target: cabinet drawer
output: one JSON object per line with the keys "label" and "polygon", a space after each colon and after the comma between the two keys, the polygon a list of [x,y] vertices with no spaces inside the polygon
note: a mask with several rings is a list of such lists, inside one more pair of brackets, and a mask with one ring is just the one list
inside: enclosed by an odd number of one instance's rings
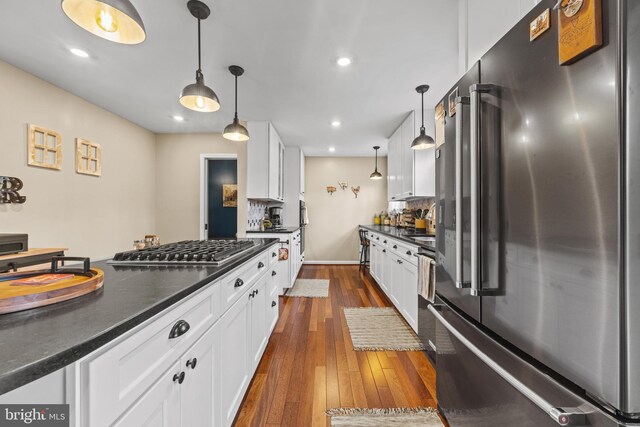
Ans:
{"label": "cabinet drawer", "polygon": [[251,287],[261,275],[267,271],[269,263],[270,252],[268,251],[246,262],[247,264],[239,268],[221,280],[222,311],[223,313],[229,308]]}
{"label": "cabinet drawer", "polygon": [[417,256],[418,248],[414,246],[410,245],[394,240],[390,240],[389,246],[392,253],[393,253],[404,260],[412,264],[417,266]]}
{"label": "cabinet drawer", "polygon": [[[109,425],[130,406],[179,358],[181,354],[201,336],[220,317],[220,286],[211,285],[203,291],[152,319],[143,327],[116,344],[107,346],[80,363],[81,386],[82,390],[81,399],[85,400],[82,405],[82,417],[84,425],[98,426]],[[172,338],[170,336],[177,324],[189,324],[187,331]]]}

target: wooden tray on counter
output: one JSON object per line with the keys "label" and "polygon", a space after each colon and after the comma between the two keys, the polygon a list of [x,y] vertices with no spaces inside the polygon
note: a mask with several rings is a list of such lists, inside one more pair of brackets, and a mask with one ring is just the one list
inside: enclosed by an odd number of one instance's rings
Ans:
{"label": "wooden tray on counter", "polygon": [[[86,269],[82,271],[72,270],[45,270],[25,272],[0,274],[0,314],[5,314],[40,307],[49,305],[79,297],[98,290],[104,285],[104,272],[98,268]],[[67,274],[74,271],[73,277],[48,284],[22,284],[14,282],[39,275],[50,274]]]}

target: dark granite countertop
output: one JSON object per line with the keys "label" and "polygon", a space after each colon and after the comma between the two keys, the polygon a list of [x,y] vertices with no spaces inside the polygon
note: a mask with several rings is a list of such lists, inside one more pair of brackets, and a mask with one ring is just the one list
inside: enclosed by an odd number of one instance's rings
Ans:
{"label": "dark granite countertop", "polygon": [[298,226],[285,226],[287,227],[282,227],[274,229],[268,229],[263,231],[259,230],[247,230],[246,233],[252,233],[273,234],[277,234],[275,233],[282,234],[289,234],[297,231],[302,227]]}
{"label": "dark granite countertop", "polygon": [[103,261],[91,265],[104,270],[104,286],[96,292],[68,301],[48,306],[0,316],[0,395],[44,376],[70,364],[121,335],[232,270],[249,259],[266,250],[276,239],[253,239],[257,245],[241,257],[220,267],[204,266],[149,267],[115,266]]}
{"label": "dark granite countertop", "polygon": [[380,225],[359,225],[361,227],[374,232],[387,235],[392,238],[412,244],[431,252],[435,252],[435,241],[427,242],[419,239],[422,237],[435,237],[435,234],[428,234],[424,232],[417,231],[412,228],[404,228]]}

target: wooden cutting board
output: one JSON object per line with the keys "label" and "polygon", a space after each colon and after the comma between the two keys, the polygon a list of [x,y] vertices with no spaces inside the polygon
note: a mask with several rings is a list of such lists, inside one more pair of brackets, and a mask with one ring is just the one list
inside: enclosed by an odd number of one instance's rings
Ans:
{"label": "wooden cutting board", "polygon": [[[96,268],[90,270],[94,275],[90,277],[79,275],[53,283],[40,285],[34,285],[16,284],[15,281],[24,279],[20,273],[12,273],[0,274],[0,278],[10,276],[15,276],[15,280],[0,281],[0,314],[10,313],[53,304],[75,298],[95,291],[99,289],[103,286],[104,278],[104,274],[102,270]],[[30,274],[33,277],[33,273],[24,273],[25,277]],[[44,270],[42,274],[48,274]]]}

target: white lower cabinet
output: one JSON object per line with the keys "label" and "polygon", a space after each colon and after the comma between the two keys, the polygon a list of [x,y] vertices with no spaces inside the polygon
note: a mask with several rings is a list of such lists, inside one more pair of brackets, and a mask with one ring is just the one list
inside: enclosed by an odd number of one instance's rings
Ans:
{"label": "white lower cabinet", "polygon": [[418,248],[414,246],[409,246],[404,242],[400,242],[386,236],[370,233],[370,274],[407,322],[417,334],[418,324],[417,320],[418,312],[418,269],[416,256]]}
{"label": "white lower cabinet", "polygon": [[265,275],[255,286],[253,291],[248,295],[251,295],[250,301],[251,305],[249,316],[251,324],[252,362],[252,367],[250,372],[251,376],[257,367],[259,362],[266,347],[270,333],[266,315],[267,311],[267,299],[269,296],[266,289],[267,278]]}
{"label": "white lower cabinet", "polygon": [[219,359],[218,355],[220,347],[218,337],[219,329],[217,324],[209,329],[184,355],[181,360],[176,363],[145,393],[139,399],[114,425],[118,427],[157,426],[173,427],[178,425],[193,427],[208,427],[216,425],[218,385]]}
{"label": "white lower cabinet", "polygon": [[120,419],[113,424],[116,427],[142,426],[155,427],[172,427],[179,426],[181,422],[181,386],[172,379],[180,371],[180,365],[177,361]]}
{"label": "white lower cabinet", "polygon": [[219,397],[221,392],[219,388],[220,362],[220,321],[206,332],[204,336],[185,353],[181,360],[178,382],[183,371],[185,375],[181,387],[181,418],[183,427],[204,427],[213,426],[218,424],[217,416],[219,412]]}
{"label": "white lower cabinet", "polygon": [[280,302],[278,296],[278,286],[276,282],[271,286],[271,290],[267,299],[267,316],[268,334],[270,335],[276,327],[276,323],[278,323],[278,315],[280,308]]}
{"label": "white lower cabinet", "polygon": [[[278,319],[278,286],[272,273],[278,267],[271,254],[277,252],[279,245],[273,245],[268,251],[254,257],[214,282],[160,313],[128,333],[65,368],[66,376],[73,379],[65,386],[67,399],[78,404],[72,407],[72,426],[108,426],[227,427],[232,424],[254,373],[265,350],[271,333]],[[65,380],[65,375],[58,375],[59,381]]]}
{"label": "white lower cabinet", "polygon": [[[279,294],[283,295],[287,289],[292,287],[296,280],[302,266],[305,255],[300,253],[301,247],[301,232],[299,229],[291,233],[250,233],[251,238],[279,238],[280,244],[276,246],[275,253],[277,253],[279,248],[288,250],[288,259],[284,260],[278,261],[276,270],[278,276]],[[267,256],[271,258],[271,253]]]}
{"label": "white lower cabinet", "polygon": [[417,265],[412,264],[404,260],[400,260],[400,272],[401,301],[401,312],[407,322],[417,333],[418,318],[418,295],[417,291],[418,277],[418,269]]}
{"label": "white lower cabinet", "polygon": [[224,350],[221,356],[221,373],[220,377],[221,403],[221,426],[230,426],[239,407],[251,378],[253,360],[251,334],[251,307],[250,292],[243,295],[225,315],[221,321],[221,346]]}

